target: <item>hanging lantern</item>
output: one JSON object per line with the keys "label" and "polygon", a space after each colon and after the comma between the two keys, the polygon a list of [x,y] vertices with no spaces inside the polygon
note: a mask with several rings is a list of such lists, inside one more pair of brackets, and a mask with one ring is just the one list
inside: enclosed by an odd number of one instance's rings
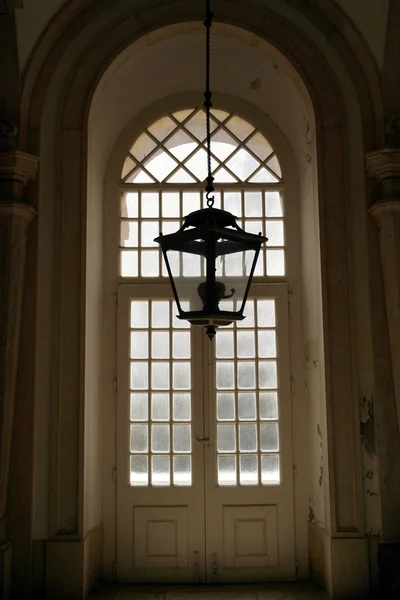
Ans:
{"label": "hanging lantern", "polygon": [[[205,326],[210,340],[215,336],[217,326],[224,326],[245,318],[243,313],[261,246],[268,239],[260,235],[250,234],[240,228],[236,221],[236,217],[226,211],[214,208],[214,198],[211,194],[214,190],[211,166],[210,110],[212,106],[209,83],[210,77],[210,30],[212,17],[208,0],[205,22],[207,32],[206,55],[206,88],[204,105],[206,109],[207,156],[208,175],[206,188],[207,196],[207,208],[192,213],[185,217],[183,225],[175,234],[161,235],[154,240],[159,243],[162,251],[179,313],[178,318],[187,320],[194,325]],[[199,256],[202,276],[185,276],[179,275],[184,254]]]}

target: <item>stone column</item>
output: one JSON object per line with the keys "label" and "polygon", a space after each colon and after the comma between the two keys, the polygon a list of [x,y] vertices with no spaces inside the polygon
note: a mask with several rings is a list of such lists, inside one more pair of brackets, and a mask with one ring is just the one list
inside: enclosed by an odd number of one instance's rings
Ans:
{"label": "stone column", "polygon": [[35,213],[34,209],[22,201],[23,192],[27,183],[35,177],[38,161],[37,157],[15,150],[0,153],[0,598],[8,598],[10,593],[11,561],[11,542],[7,533],[7,496],[10,455],[15,397],[15,387],[18,359],[18,348],[25,261],[25,246],[27,228]]}
{"label": "stone column", "polygon": [[378,550],[378,561],[381,592],[388,598],[400,597],[400,579],[398,568],[400,557],[400,383],[400,148],[386,148],[367,155],[367,167],[370,175],[375,177],[379,184],[379,197],[370,208],[369,212],[377,222],[379,239],[390,349],[394,398],[391,393],[387,393],[376,406],[378,454],[380,476],[381,512],[381,543]]}

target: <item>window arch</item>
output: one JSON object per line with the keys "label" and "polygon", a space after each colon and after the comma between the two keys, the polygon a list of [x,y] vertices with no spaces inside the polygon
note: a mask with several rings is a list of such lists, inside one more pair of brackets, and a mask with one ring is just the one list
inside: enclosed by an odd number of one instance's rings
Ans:
{"label": "window arch", "polygon": [[[161,231],[166,234],[176,231],[187,214],[206,206],[204,183],[207,173],[205,116],[203,108],[190,108],[168,113],[151,124],[134,142],[125,160],[121,174],[120,275],[124,278],[166,278],[167,274],[158,246],[154,241]],[[264,135],[251,124],[234,113],[216,109],[211,110],[211,164],[215,187],[215,206],[233,213],[238,219],[238,224],[247,231],[266,235],[269,240],[261,252],[255,273],[256,277],[281,278],[285,275],[283,187],[282,171],[276,153]],[[185,263],[176,267],[179,275],[201,275],[201,266]]]}

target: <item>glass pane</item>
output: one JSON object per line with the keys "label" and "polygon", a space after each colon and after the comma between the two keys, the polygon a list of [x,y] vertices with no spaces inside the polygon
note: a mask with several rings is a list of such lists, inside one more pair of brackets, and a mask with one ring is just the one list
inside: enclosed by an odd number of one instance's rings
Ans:
{"label": "glass pane", "polygon": [[219,160],[224,161],[237,147],[237,142],[227,132],[223,130],[219,130],[212,136],[211,143],[211,151]]}
{"label": "glass pane", "polygon": [[259,382],[260,388],[277,388],[277,376],[276,361],[260,361],[259,366]]}
{"label": "glass pane", "polygon": [[239,420],[255,420],[257,415],[256,412],[256,393],[238,393],[238,414]]}
{"label": "glass pane", "polygon": [[130,451],[133,453],[144,453],[148,452],[148,424],[131,424],[130,429]]}
{"label": "glass pane", "polygon": [[285,273],[285,269],[284,250],[267,250],[266,255],[267,253],[267,275],[274,276],[283,276]]}
{"label": "glass pane", "polygon": [[235,183],[239,182],[239,179],[233,176],[233,174],[229,173],[225,168],[221,167],[213,173],[214,177],[214,182],[217,183]]}
{"label": "glass pane", "polygon": [[191,398],[190,394],[173,394],[173,421],[190,421],[191,417]]}
{"label": "glass pane", "polygon": [[153,421],[168,421],[170,417],[169,402],[169,394],[152,394],[151,401],[151,417]]}
{"label": "glass pane", "polygon": [[279,164],[278,160],[276,156],[272,156],[274,157],[271,159],[266,163],[269,168],[275,173],[277,174],[277,176],[281,178],[282,177],[281,168]]}
{"label": "glass pane", "polygon": [[266,485],[271,484],[277,484],[280,482],[279,455],[261,455],[261,473],[262,483]]}
{"label": "glass pane", "polygon": [[218,452],[232,452],[236,451],[236,441],[235,424],[217,424],[217,446]]}
{"label": "glass pane", "polygon": [[216,358],[234,358],[234,338],[233,331],[223,331],[219,330],[218,334],[215,338],[216,346]]}
{"label": "glass pane", "polygon": [[277,392],[262,392],[259,397],[260,407],[260,419],[266,420],[269,419],[278,419],[278,397]]}
{"label": "glass pane", "polygon": [[253,331],[237,331],[237,356],[240,358],[251,358],[255,356],[255,337]]}
{"label": "glass pane", "polygon": [[145,133],[142,133],[139,137],[135,142],[132,147],[130,151],[133,156],[139,161],[141,161],[156,147],[156,143]]}
{"label": "glass pane", "polygon": [[171,118],[166,116],[153,123],[149,128],[148,126],[148,130],[157,140],[161,141],[165,139],[177,126]]}
{"label": "glass pane", "polygon": [[129,221],[121,221],[120,242],[121,247],[138,247],[138,223]]}
{"label": "glass pane", "polygon": [[278,428],[278,423],[260,423],[260,441],[261,451],[279,451]]}
{"label": "glass pane", "polygon": [[138,277],[138,252],[135,250],[122,250],[120,258],[121,264],[120,262],[121,276],[124,277]]}
{"label": "glass pane", "polygon": [[245,217],[263,217],[262,206],[262,192],[245,192]]}
{"label": "glass pane", "polygon": [[153,251],[141,251],[141,275],[144,277],[159,277],[159,265],[160,267],[159,259],[159,253],[158,249]]}
{"label": "glass pane", "polygon": [[154,331],[151,335],[152,351],[151,349],[152,358],[169,358],[170,353],[169,336],[169,332]]}
{"label": "glass pane", "polygon": [[226,165],[231,171],[243,181],[247,179],[255,170],[259,165],[258,161],[244,149],[242,148],[230,159],[229,159]]}
{"label": "glass pane", "polygon": [[173,451],[176,453],[191,453],[191,425],[187,424],[173,424]]}
{"label": "glass pane", "polygon": [[178,111],[174,113],[173,112],[173,116],[180,122],[183,122],[193,111],[195,109],[183,109],[185,110]]}
{"label": "glass pane", "polygon": [[152,456],[152,474],[151,479],[152,485],[157,486],[166,486],[170,485],[170,460],[168,456]]}
{"label": "glass pane", "polygon": [[266,208],[266,217],[283,217],[283,206],[281,194],[278,192],[265,192]]}
{"label": "glass pane", "polygon": [[144,183],[154,183],[157,181],[142,169],[137,169],[125,180],[129,183],[143,184]]}
{"label": "glass pane", "polygon": [[265,168],[263,167],[257,171],[249,180],[249,182],[254,183],[274,183],[278,182],[278,179],[269,171]]}
{"label": "glass pane", "polygon": [[284,246],[284,236],[283,221],[278,220],[274,221],[266,221],[266,236],[268,239],[267,246]]}
{"label": "glass pane", "polygon": [[143,221],[141,224],[141,247],[158,247],[158,244],[154,240],[159,234],[159,226],[158,221]]}
{"label": "glass pane", "polygon": [[190,332],[173,332],[172,337],[173,335],[173,358],[190,358],[191,353],[190,338]]}
{"label": "glass pane", "polygon": [[130,393],[130,419],[133,421],[147,421],[148,417],[148,395],[141,393]]}
{"label": "glass pane", "polygon": [[234,116],[227,122],[226,127],[233,133],[242,141],[250,135],[250,133],[254,131],[254,127],[239,117]]}
{"label": "glass pane", "polygon": [[152,156],[145,164],[146,169],[160,182],[170,175],[174,169],[178,166],[178,163],[168,154],[163,150],[159,149]]}
{"label": "glass pane", "polygon": [[235,401],[233,393],[217,393],[217,420],[222,421],[234,420],[235,416]]}
{"label": "glass pane", "polygon": [[131,301],[131,319],[130,317],[131,328],[148,328],[148,301]]}
{"label": "glass pane", "polygon": [[192,212],[200,210],[200,192],[183,192],[183,216],[185,216]]}
{"label": "glass pane", "polygon": [[131,379],[130,386],[132,390],[148,389],[148,366],[147,362],[131,362]]}
{"label": "glass pane", "polygon": [[191,277],[198,276],[200,275],[200,257],[192,254],[183,254],[183,275]]}
{"label": "glass pane", "polygon": [[159,194],[152,192],[143,192],[141,195],[141,218],[158,218],[159,214]]}
{"label": "glass pane", "polygon": [[[207,156],[206,152],[203,148],[199,148],[194,155],[185,162],[185,165],[189,171],[195,175],[200,181],[204,181],[207,176]],[[213,170],[216,168],[217,164],[215,160],[211,158],[211,169]]]}
{"label": "glass pane", "polygon": [[236,456],[218,456],[218,485],[236,485],[237,481],[236,474]]}
{"label": "glass pane", "polygon": [[251,138],[251,139],[246,142],[246,146],[251,150],[263,161],[271,154],[273,150],[269,143],[261,133],[257,132]]}
{"label": "glass pane", "polygon": [[131,336],[130,351],[131,358],[148,358],[148,333],[141,331],[135,331],[131,332]]}
{"label": "glass pane", "polygon": [[169,315],[170,305],[168,301],[152,301],[152,328],[169,328]]}
{"label": "glass pane", "polygon": [[238,217],[242,217],[242,211],[241,192],[224,192],[224,210],[231,212],[234,216]]}
{"label": "glass pane", "polygon": [[173,363],[173,390],[184,389],[190,389],[191,385],[190,363],[188,362]]}
{"label": "glass pane", "polygon": [[275,331],[264,331],[260,330],[262,331],[258,331],[258,356],[261,358],[272,358],[276,357],[276,336]]}
{"label": "glass pane", "polygon": [[230,362],[217,362],[216,369],[216,373],[217,389],[234,389],[234,363]]}
{"label": "glass pane", "polygon": [[184,160],[198,145],[191,137],[182,130],[179,130],[165,143],[165,147],[180,161]]}
{"label": "glass pane", "polygon": [[241,389],[247,389],[255,387],[255,366],[253,362],[238,362],[238,387]]}
{"label": "glass pane", "polygon": [[121,197],[121,217],[133,218],[138,217],[138,194],[130,192]]}
{"label": "glass pane", "polygon": [[257,428],[256,424],[244,423],[246,424],[239,424],[239,452],[257,452]]}
{"label": "glass pane", "polygon": [[153,389],[160,390],[169,389],[169,363],[165,362],[156,362],[152,363],[151,370],[151,384]]}
{"label": "glass pane", "polygon": [[[194,116],[190,118],[188,122],[185,124],[185,128],[193,134],[196,138],[200,140],[204,140],[206,136],[205,117],[205,113],[202,111],[197,111]],[[216,128],[217,124],[213,121],[211,121],[210,126],[212,132]]]}
{"label": "glass pane", "polygon": [[136,163],[134,162],[130,156],[128,156],[125,160],[121,175],[122,180],[123,179],[133,170],[136,165]]}
{"label": "glass pane", "polygon": [[134,486],[144,486],[148,485],[148,456],[130,456],[130,484]]}
{"label": "glass pane", "polygon": [[166,217],[170,218],[175,218],[180,216],[180,209],[179,192],[162,192],[162,215],[165,219]]}
{"label": "glass pane", "polygon": [[192,486],[191,463],[191,456],[173,456],[173,473],[174,485],[179,486]]}
{"label": "glass pane", "polygon": [[179,168],[175,173],[170,176],[167,180],[168,183],[194,183],[196,182],[195,178],[188,173],[185,169],[181,168]]}
{"label": "glass pane", "polygon": [[170,441],[169,424],[155,424],[151,426],[151,436],[152,434],[151,448],[152,452],[157,453],[166,453],[170,452]]}
{"label": "glass pane", "polygon": [[263,300],[257,302],[257,311],[258,327],[275,327],[275,300]]}
{"label": "glass pane", "polygon": [[258,485],[258,459],[257,455],[240,455],[240,485]]}
{"label": "glass pane", "polygon": [[[178,311],[175,301],[174,303],[171,303],[172,317],[172,327],[175,329],[190,328],[190,323],[186,320],[180,319],[177,317]],[[181,307],[183,311],[188,311],[190,307],[188,302],[181,302]]]}
{"label": "glass pane", "polygon": [[[254,327],[254,301],[249,299],[246,303],[244,312],[245,318],[243,321],[238,321],[237,323],[237,327],[240,328],[244,327],[249,328]],[[259,257],[258,261],[259,259],[260,261],[260,255]]]}

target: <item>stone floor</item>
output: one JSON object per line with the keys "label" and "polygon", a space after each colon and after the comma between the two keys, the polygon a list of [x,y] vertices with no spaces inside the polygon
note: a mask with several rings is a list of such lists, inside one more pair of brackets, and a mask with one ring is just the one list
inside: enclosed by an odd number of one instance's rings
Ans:
{"label": "stone floor", "polygon": [[310,582],[298,582],[294,583],[279,584],[222,586],[146,586],[116,585],[104,586],[96,592],[89,595],[87,600],[328,600],[328,594]]}

